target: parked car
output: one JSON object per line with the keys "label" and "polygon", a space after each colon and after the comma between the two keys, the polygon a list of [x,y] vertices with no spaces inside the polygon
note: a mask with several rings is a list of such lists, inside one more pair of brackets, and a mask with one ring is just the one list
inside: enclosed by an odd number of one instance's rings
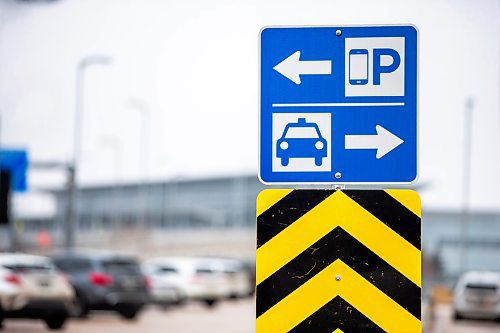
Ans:
{"label": "parked car", "polygon": [[165,309],[172,305],[182,305],[187,299],[186,293],[181,286],[178,268],[174,267],[173,265],[149,264],[143,264],[143,273],[150,279],[150,297],[151,303],[156,304]]}
{"label": "parked car", "polygon": [[62,329],[66,322],[69,316],[69,309],[74,297],[73,289],[68,282],[66,277],[57,270],[50,259],[45,257],[22,254],[0,254],[0,266],[4,280],[10,287],[3,286],[2,291],[2,311],[0,313],[0,321],[7,318],[40,319],[44,321],[49,329],[55,330]]}
{"label": "parked car", "polygon": [[12,272],[12,270],[0,266],[0,312],[4,311],[8,311],[15,310],[19,309],[26,305],[27,299],[25,294],[19,282],[19,277]]}
{"label": "parked car", "polygon": [[454,292],[454,301],[453,306],[455,319],[471,318],[478,319],[500,319],[500,273],[485,271],[470,271],[461,276],[457,283]]}
{"label": "parked car", "polygon": [[240,262],[243,264],[243,268],[242,268],[246,274],[248,281],[248,295],[249,297],[254,295],[256,290],[256,270],[255,261],[253,260],[244,260]]}
{"label": "parked car", "polygon": [[148,280],[143,274],[137,260],[130,256],[118,254],[92,251],[74,251],[54,256],[54,262],[59,269],[67,274],[75,290],[76,296],[72,311],[73,315],[84,319],[90,311],[115,311],[124,318],[130,320],[135,318],[149,301]]}
{"label": "parked car", "polygon": [[149,260],[145,262],[144,267],[145,271],[151,276],[152,284],[152,289],[151,291],[153,302],[162,304],[171,301],[170,294],[165,299],[162,292],[164,285],[175,289],[178,299],[183,300],[201,301],[210,307],[215,305],[219,301],[228,297],[228,283],[227,276],[224,270],[225,261],[220,259],[210,258],[178,257],[163,257]]}
{"label": "parked car", "polygon": [[226,281],[226,289],[225,293],[227,298],[235,299],[239,298],[243,298],[247,297],[252,294],[255,286],[249,276],[248,268],[244,262],[240,260],[232,259],[221,259],[222,267],[222,272],[224,273]]}

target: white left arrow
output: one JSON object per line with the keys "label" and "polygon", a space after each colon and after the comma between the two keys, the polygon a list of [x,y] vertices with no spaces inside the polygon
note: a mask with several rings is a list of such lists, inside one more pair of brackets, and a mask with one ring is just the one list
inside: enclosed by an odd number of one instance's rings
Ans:
{"label": "white left arrow", "polygon": [[345,135],[345,149],[377,149],[376,157],[378,160],[403,143],[404,141],[392,133],[381,126],[377,124],[376,129],[377,135]]}
{"label": "white left arrow", "polygon": [[332,60],[304,61],[300,60],[300,51],[297,51],[272,68],[298,85],[301,84],[301,80],[300,75],[330,75],[332,72]]}

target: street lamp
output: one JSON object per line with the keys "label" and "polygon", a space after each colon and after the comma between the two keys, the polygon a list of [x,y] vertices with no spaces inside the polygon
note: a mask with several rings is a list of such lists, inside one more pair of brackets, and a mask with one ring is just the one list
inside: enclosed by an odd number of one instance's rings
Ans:
{"label": "street lamp", "polygon": [[75,229],[77,218],[77,207],[78,203],[77,198],[77,183],[78,166],[81,157],[83,126],[84,96],[85,90],[85,75],[86,69],[94,65],[108,65],[112,62],[110,57],[102,55],[91,55],[81,59],[77,65],[76,76],[75,107],[74,126],[73,157],[72,168],[70,169],[69,184],[68,183],[70,193],[68,202],[67,221],[65,225],[65,248],[72,249],[75,245]]}
{"label": "street lamp", "polygon": [[123,146],[121,142],[117,139],[113,137],[103,137],[100,141],[103,147],[107,147],[112,151],[113,155],[113,167],[112,165],[113,171],[114,180],[117,184],[120,180],[122,171],[123,160],[122,162],[123,152]]}
{"label": "street lamp", "polygon": [[460,270],[462,274],[467,269],[468,265],[469,245],[470,239],[469,235],[470,213],[470,201],[471,179],[472,147],[473,126],[474,110],[474,99],[470,97],[466,101],[464,123],[464,134],[463,177],[462,200],[461,225],[460,230]]}
{"label": "street lamp", "polygon": [[123,161],[122,159],[123,155],[123,146],[119,140],[115,138],[111,137],[104,137],[101,141],[103,147],[106,147],[110,149],[113,155],[113,165],[114,181],[112,198],[113,204],[113,214],[112,225],[115,230],[118,225],[119,221],[119,183],[121,178]]}
{"label": "street lamp", "polygon": [[147,200],[149,195],[148,182],[148,176],[149,146],[148,137],[150,129],[150,111],[149,104],[145,100],[138,98],[133,98],[128,101],[128,106],[139,111],[141,116],[141,127],[140,150],[140,165],[142,182],[141,191],[141,215],[142,223],[146,225],[146,220]]}

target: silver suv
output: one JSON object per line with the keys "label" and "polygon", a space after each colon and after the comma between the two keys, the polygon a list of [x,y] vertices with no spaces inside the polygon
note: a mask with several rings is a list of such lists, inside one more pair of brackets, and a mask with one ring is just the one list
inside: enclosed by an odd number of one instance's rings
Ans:
{"label": "silver suv", "polygon": [[69,309],[74,297],[73,289],[64,275],[57,271],[50,259],[45,257],[22,254],[0,254],[0,268],[4,280],[0,285],[5,285],[0,290],[4,295],[0,297],[3,301],[0,313],[0,323],[6,318],[39,319],[44,320],[48,328],[55,330],[63,328],[69,316]]}

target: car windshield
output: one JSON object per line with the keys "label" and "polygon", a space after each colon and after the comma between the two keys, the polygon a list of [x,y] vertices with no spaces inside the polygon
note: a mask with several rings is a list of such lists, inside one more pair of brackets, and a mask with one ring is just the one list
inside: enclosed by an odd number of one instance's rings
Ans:
{"label": "car windshield", "polygon": [[156,272],[159,274],[173,274],[178,273],[178,270],[172,267],[162,266],[164,267],[161,267],[157,268]]}
{"label": "car windshield", "polygon": [[90,260],[86,259],[74,258],[63,258],[59,259],[55,259],[54,262],[56,266],[57,267],[61,270],[65,272],[73,272],[88,271],[92,269],[92,266]]}
{"label": "car windshield", "polygon": [[206,274],[208,275],[216,273],[216,271],[210,268],[209,268],[199,267],[201,268],[197,268],[196,271],[197,274]]}
{"label": "car windshield", "polygon": [[27,273],[46,272],[50,272],[54,270],[54,266],[48,263],[38,263],[34,264],[20,264],[4,265],[2,266],[16,273]]}
{"label": "car windshield", "polygon": [[293,126],[289,126],[284,136],[286,138],[311,138],[315,139],[319,138],[318,132],[314,126],[299,127]]}
{"label": "car windshield", "polygon": [[103,262],[103,266],[105,270],[111,272],[115,273],[136,274],[140,274],[141,270],[139,264],[133,260],[125,259],[114,259],[112,260],[107,260]]}
{"label": "car windshield", "polygon": [[470,283],[466,285],[467,290],[468,289],[481,290],[496,290],[497,288],[497,286],[492,284],[480,284]]}

